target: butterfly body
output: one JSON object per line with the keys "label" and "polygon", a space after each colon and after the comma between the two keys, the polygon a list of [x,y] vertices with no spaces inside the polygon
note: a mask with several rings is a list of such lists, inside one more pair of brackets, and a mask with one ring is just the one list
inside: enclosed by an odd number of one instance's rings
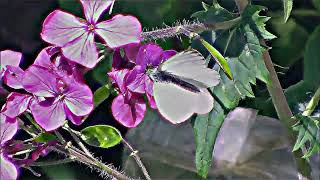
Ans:
{"label": "butterfly body", "polygon": [[151,75],[153,80],[154,81],[156,82],[171,83],[175,84],[183,88],[192,92],[200,92],[200,89],[196,86],[183,79],[183,78],[167,72],[163,71],[157,71]]}
{"label": "butterfly body", "polygon": [[153,89],[155,101],[159,111],[162,116],[174,124],[183,122],[189,118],[195,113],[200,114],[206,114],[212,110],[214,100],[207,88],[215,86],[219,83],[219,74],[215,71],[206,67],[205,60],[201,54],[194,50],[189,50],[177,54],[161,64],[160,66],[152,70],[149,74],[154,83]]}

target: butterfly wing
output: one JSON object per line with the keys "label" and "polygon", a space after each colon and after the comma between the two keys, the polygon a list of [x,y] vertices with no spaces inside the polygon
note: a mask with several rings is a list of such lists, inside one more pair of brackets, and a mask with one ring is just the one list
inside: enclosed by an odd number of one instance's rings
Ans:
{"label": "butterfly wing", "polygon": [[[161,64],[159,68],[161,70],[159,71],[164,71],[180,77],[192,84],[197,85],[202,84],[202,87],[207,87],[205,88],[216,86],[219,82],[219,74],[215,70],[207,68],[204,57],[197,51],[195,50],[191,50],[187,51],[184,51],[180,53],[177,54]],[[190,81],[187,80],[189,79]]]}
{"label": "butterfly wing", "polygon": [[157,105],[159,111],[161,115],[173,124],[177,124],[185,121],[191,117],[194,113],[203,114],[210,112],[213,107],[213,98],[210,94],[206,88],[200,88],[200,92],[195,93],[187,90],[173,83],[168,83],[159,81],[161,82],[155,82],[153,88],[155,101]]}

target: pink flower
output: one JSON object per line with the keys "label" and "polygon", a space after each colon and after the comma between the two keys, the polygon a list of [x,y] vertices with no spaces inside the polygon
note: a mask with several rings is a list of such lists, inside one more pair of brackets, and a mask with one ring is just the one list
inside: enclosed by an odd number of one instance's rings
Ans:
{"label": "pink flower", "polygon": [[77,65],[73,62],[67,60],[61,53],[60,48],[50,46],[48,47],[43,49],[38,55],[35,61],[34,60],[34,65],[36,65],[41,66],[45,68],[49,71],[62,77],[67,77],[72,78],[81,83],[84,83],[84,81],[82,73]]}
{"label": "pink flower", "polygon": [[0,113],[0,144],[0,179],[3,180],[13,180],[17,179],[18,175],[18,171],[17,167],[13,164],[9,157],[4,153],[4,149],[5,143],[9,140],[11,140],[16,133],[18,129],[18,123],[17,121],[5,116],[4,114]]}
{"label": "pink flower", "polygon": [[131,72],[127,69],[122,69],[124,70],[114,71],[108,73],[109,77],[110,77],[114,84],[116,84],[120,91],[118,96],[113,100],[111,110],[112,108],[112,113],[116,120],[121,124],[126,127],[132,128],[137,126],[143,120],[145,112],[146,112],[146,105],[144,101],[143,97],[141,94],[135,93],[130,92],[127,88],[128,74]]}
{"label": "pink flower", "polygon": [[43,40],[56,46],[61,47],[62,52],[65,57],[71,60],[89,68],[93,68],[98,62],[98,52],[94,40],[96,34],[111,48],[116,48],[131,43],[136,43],[140,42],[141,26],[140,22],[134,16],[117,15],[108,21],[97,22],[102,13],[107,10],[114,0],[79,0],[82,4],[86,20],[81,20],[73,15],[60,10],[56,10],[48,15],[43,24],[41,36]]}
{"label": "pink flower", "polygon": [[151,108],[156,109],[156,104],[153,97],[153,81],[148,77],[147,72],[148,68],[152,68],[156,67],[162,63],[164,61],[168,59],[172,56],[176,54],[176,51],[172,50],[165,50],[165,51],[160,47],[158,45],[152,44],[147,44],[140,47],[135,55],[131,52],[131,57],[135,57],[135,61],[136,65],[131,72],[129,76],[130,81],[127,83],[127,87],[130,91],[143,94],[144,93],[146,93],[149,103]]}
{"label": "pink flower", "polygon": [[24,72],[19,66],[20,62],[22,58],[22,54],[19,52],[17,52],[9,50],[5,50],[0,52],[0,79],[3,78],[4,83],[8,85],[10,87],[16,89],[21,89],[22,87],[21,80]]}
{"label": "pink flower", "polygon": [[5,104],[1,110],[1,113],[5,115],[10,118],[14,119],[18,116],[25,112],[28,108],[31,101],[33,97],[31,95],[18,93],[17,92],[13,92],[8,95],[7,100]]}
{"label": "pink flower", "polygon": [[[123,125],[130,128],[136,127],[143,120],[146,109],[146,104],[143,98],[143,94],[146,94],[148,100],[151,108],[156,109],[156,104],[153,95],[153,83],[147,74],[148,68],[152,67],[153,69],[172,56],[176,54],[176,51],[170,50],[165,51],[160,47],[154,44],[147,44],[142,46],[139,44],[131,44],[124,47],[125,56],[121,57],[120,51],[115,51],[113,58],[113,71],[108,74],[112,81],[119,89],[119,95],[113,100],[112,107],[112,113],[116,120]],[[134,68],[132,69],[126,69],[128,68]]]}
{"label": "pink flower", "polygon": [[79,117],[88,115],[93,109],[93,96],[90,88],[86,85],[75,80],[75,79],[68,76],[61,76],[56,72],[36,64],[29,67],[25,72],[22,83],[25,90],[31,93],[36,96],[31,102],[30,109],[37,123],[46,130],[49,131],[56,129],[62,126],[66,118],[72,121],[73,123],[78,125],[82,123],[81,118]]}

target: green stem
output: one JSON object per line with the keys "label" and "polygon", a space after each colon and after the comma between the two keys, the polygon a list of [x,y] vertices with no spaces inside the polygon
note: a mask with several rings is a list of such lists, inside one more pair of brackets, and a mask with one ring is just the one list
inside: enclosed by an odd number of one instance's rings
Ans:
{"label": "green stem", "polygon": [[63,127],[63,129],[64,129],[69,132],[72,137],[74,140],[78,145],[85,153],[87,155],[93,158],[93,156],[90,152],[81,141],[81,140],[77,137],[81,135],[81,133],[72,129],[67,125],[69,124],[65,124]]}
{"label": "green stem", "polygon": [[95,167],[98,170],[102,172],[105,172],[110,175],[120,180],[130,180],[130,178],[122,174],[116,170],[115,170],[109,166],[102,163],[96,159],[85,154],[74,148],[69,146],[70,145],[65,145],[65,146],[57,144],[54,149],[54,150],[64,154],[68,156],[74,157],[78,162],[83,163],[91,167]]}
{"label": "green stem", "polygon": [[[292,118],[293,116],[288,104],[282,88],[276,72],[273,65],[271,58],[268,52],[269,51],[265,51],[263,55],[263,58],[266,66],[269,72],[271,81],[271,85],[267,85],[268,90],[275,108],[278,116],[283,125],[285,126],[288,137],[291,147],[295,144],[297,135],[292,129],[292,127],[295,123]],[[298,170],[303,176],[309,179],[311,179],[311,169],[309,164],[306,160],[302,158],[303,154],[302,150],[298,150],[293,152]],[[265,41],[261,41],[262,44],[265,45]]]}
{"label": "green stem", "polygon": [[26,127],[24,123],[21,119],[17,118],[18,119],[19,127],[22,129],[34,138],[35,137],[37,137],[37,131],[36,133],[35,129],[31,128],[27,126]]}
{"label": "green stem", "polygon": [[50,161],[38,162],[34,162],[31,164],[29,165],[32,166],[37,166],[35,167],[44,166],[52,166],[57,165],[64,164],[72,162],[76,161],[75,160],[71,158],[65,158],[67,159],[56,160]]}
{"label": "green stem", "polygon": [[[278,116],[281,122],[285,127],[291,147],[296,143],[297,134],[292,130],[292,126],[296,123],[292,119],[293,115],[287,101],[282,88],[276,72],[274,68],[273,63],[270,56],[268,51],[264,51],[263,56],[264,62],[269,72],[271,81],[271,85],[267,85],[267,88],[271,97]],[[298,150],[293,152],[297,167],[299,172],[305,177],[309,179],[312,179],[311,173],[311,169],[309,164],[306,160],[302,158],[303,154],[302,150]],[[239,12],[242,12],[249,3],[249,0],[234,0],[238,6]],[[266,46],[265,42],[262,38],[261,43],[262,46]],[[241,6],[240,4],[241,1]]]}
{"label": "green stem", "polygon": [[302,114],[302,115],[306,116],[310,116],[313,112],[317,106],[319,102],[320,98],[320,86],[319,86],[316,92],[309,102],[305,110]]}
{"label": "green stem", "polygon": [[249,1],[247,0],[234,0],[240,13],[244,12],[243,11],[249,3]]}
{"label": "green stem", "polygon": [[241,21],[241,17],[237,17],[237,18],[227,21],[215,23],[202,23],[198,22],[190,23],[185,22],[180,25],[177,25],[172,27],[168,27],[151,31],[145,32],[142,33],[142,38],[146,41],[150,40],[163,39],[173,37],[184,34],[184,30],[188,30],[188,31],[196,33],[200,33],[207,30],[229,29],[237,24]]}
{"label": "green stem", "polygon": [[138,165],[141,169],[144,175],[147,180],[151,180],[151,178],[146,168],[142,162],[140,157],[138,155],[138,151],[133,148],[125,139],[122,139],[122,142],[129,148],[132,153],[129,155],[133,157]]}
{"label": "green stem", "polygon": [[42,132],[44,131],[43,128],[41,128],[33,118],[27,113],[24,114],[25,116],[32,124],[33,125],[39,130]]}

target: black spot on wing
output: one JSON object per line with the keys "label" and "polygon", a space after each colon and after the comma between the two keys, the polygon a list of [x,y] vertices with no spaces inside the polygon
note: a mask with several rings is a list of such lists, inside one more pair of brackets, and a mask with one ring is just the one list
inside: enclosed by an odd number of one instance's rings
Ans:
{"label": "black spot on wing", "polygon": [[177,85],[187,90],[192,92],[199,93],[200,91],[200,89],[196,86],[188,82],[183,80],[177,76],[164,71],[158,71],[152,74],[151,75],[153,80],[157,82],[161,82],[172,83]]}

